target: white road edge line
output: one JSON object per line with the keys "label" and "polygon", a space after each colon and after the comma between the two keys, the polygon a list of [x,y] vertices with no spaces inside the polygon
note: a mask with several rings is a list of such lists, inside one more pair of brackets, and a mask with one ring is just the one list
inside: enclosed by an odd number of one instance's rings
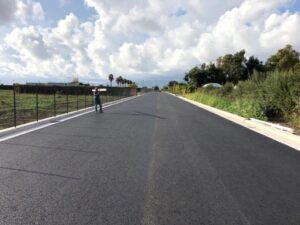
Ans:
{"label": "white road edge line", "polygon": [[[9,135],[6,137],[0,138],[0,143],[17,137],[33,132],[44,128],[52,126],[56,124],[60,123],[76,118],[87,114],[90,113],[94,112],[94,110],[92,110],[72,116],[71,116],[61,120],[55,123],[51,123],[43,125],[30,129],[10,135]],[[135,97],[130,97],[123,100],[120,100],[116,102],[109,104],[105,106],[103,106],[103,108],[107,108],[118,104],[132,100],[141,96],[133,96]]]}

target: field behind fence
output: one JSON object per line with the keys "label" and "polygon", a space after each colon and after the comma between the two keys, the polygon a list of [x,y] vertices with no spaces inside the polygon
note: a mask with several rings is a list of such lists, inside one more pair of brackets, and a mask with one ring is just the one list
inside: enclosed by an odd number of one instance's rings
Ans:
{"label": "field behind fence", "polygon": [[[94,97],[92,94],[92,87],[60,87],[16,85],[10,86],[1,85],[0,88],[0,129],[13,127],[30,122],[37,121],[50,117],[54,117],[58,115],[71,112],[90,107],[94,105]],[[112,88],[108,87],[106,92],[103,92],[101,96],[102,103],[113,101],[126,97],[132,96],[138,94],[135,88]]]}

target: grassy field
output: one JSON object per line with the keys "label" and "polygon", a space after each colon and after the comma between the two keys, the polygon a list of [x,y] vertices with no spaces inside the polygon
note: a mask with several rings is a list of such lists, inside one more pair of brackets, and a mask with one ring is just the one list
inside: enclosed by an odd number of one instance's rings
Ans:
{"label": "grassy field", "polygon": [[[17,125],[19,125],[37,120],[37,113],[39,120],[61,114],[74,111],[88,107],[93,106],[94,104],[93,95],[85,95],[64,95],[58,94],[54,95],[38,94],[38,101],[36,101],[36,94],[20,94],[16,93],[16,117]],[[14,126],[14,111],[13,90],[0,90],[0,129],[2,129]],[[111,96],[101,96],[102,100],[102,103],[119,99],[121,97]],[[38,114],[37,111],[37,106],[36,102],[38,102]]]}

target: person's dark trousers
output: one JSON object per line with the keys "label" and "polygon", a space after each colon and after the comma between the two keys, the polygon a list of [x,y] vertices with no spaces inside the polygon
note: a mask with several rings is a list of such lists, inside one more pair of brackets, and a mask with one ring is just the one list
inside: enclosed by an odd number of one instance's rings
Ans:
{"label": "person's dark trousers", "polygon": [[99,104],[100,112],[101,113],[103,113],[101,99],[100,98],[96,98],[95,101],[95,111],[98,112],[98,106]]}
{"label": "person's dark trousers", "polygon": [[102,107],[102,103],[100,98],[99,104],[100,108],[100,113],[103,113]]}

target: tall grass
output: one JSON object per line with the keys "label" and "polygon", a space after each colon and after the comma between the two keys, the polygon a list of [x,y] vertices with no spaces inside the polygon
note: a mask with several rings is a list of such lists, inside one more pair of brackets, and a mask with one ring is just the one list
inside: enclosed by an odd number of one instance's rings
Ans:
{"label": "tall grass", "polygon": [[210,106],[230,112],[244,117],[249,118],[253,117],[265,120],[267,119],[260,109],[258,104],[254,101],[251,99],[245,99],[247,98],[240,99],[236,98],[234,99],[221,96],[216,93],[211,92],[209,93],[205,91],[201,90],[198,90],[198,91],[194,93],[186,94],[185,97],[189,98],[189,99],[197,101]]}
{"label": "tall grass", "polygon": [[235,86],[230,83],[225,84],[222,88],[218,89],[208,88],[201,88],[192,93],[183,94],[185,97],[208,105],[214,107],[246,117],[251,117],[264,120],[275,121],[288,124],[293,127],[299,132],[300,130],[300,72],[291,71],[287,72],[274,72],[263,74],[254,74],[250,80],[240,82]]}

